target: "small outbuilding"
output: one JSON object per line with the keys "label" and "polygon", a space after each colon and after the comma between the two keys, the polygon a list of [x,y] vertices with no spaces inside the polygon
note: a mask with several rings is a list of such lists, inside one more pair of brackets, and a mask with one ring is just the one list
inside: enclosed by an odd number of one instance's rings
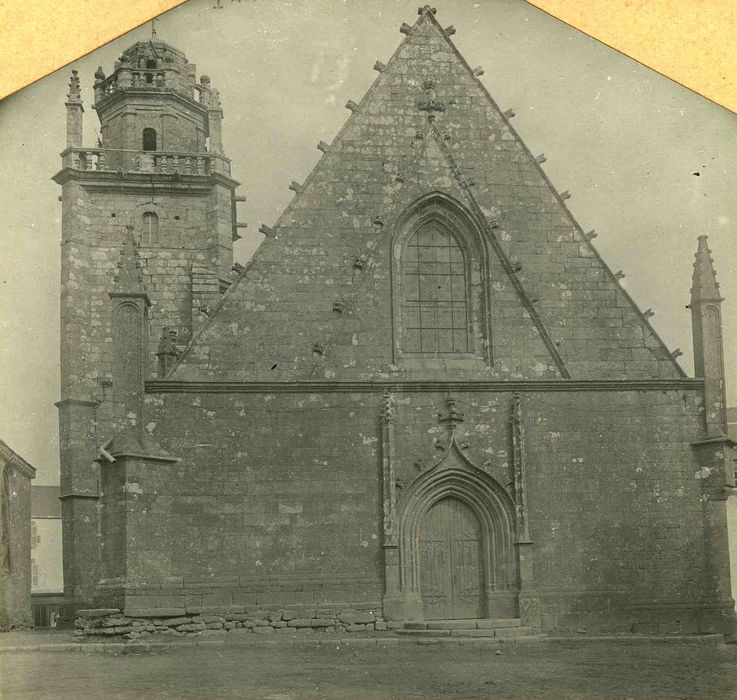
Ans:
{"label": "small outbuilding", "polygon": [[5,631],[20,627],[29,627],[33,625],[31,606],[31,479],[35,478],[36,470],[0,439],[0,589],[1,593],[0,630]]}

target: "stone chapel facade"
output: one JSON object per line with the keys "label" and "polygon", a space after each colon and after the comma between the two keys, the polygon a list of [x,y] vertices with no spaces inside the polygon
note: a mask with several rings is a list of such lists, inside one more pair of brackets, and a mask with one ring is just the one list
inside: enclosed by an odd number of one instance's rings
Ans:
{"label": "stone chapel facade", "polygon": [[430,7],[423,7],[401,44],[360,103],[347,102],[351,115],[304,183],[291,183],[295,196],[246,267],[233,266],[232,243],[238,236],[236,188],[221,142],[222,111],[217,91],[178,50],[155,37],[127,48],[108,77],[98,68],[94,100],[103,138],[96,148],[83,147],[79,77],[73,72],[67,104],[67,145],[56,181],[62,186],[62,394],[60,403],[65,596],[73,607],[119,610],[126,616],[178,620],[209,611],[288,610],[278,620],[328,620],[335,609],[386,621],[512,619],[533,630],[732,632],[726,501],[734,485],[734,456],[726,428],[719,291],[705,238],[699,238],[691,296],[697,376],[689,378],[600,256],[532,155],[456,48]]}

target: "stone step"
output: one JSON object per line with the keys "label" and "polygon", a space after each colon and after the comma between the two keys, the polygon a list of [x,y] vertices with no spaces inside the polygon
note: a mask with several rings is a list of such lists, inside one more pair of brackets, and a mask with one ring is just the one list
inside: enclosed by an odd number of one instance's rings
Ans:
{"label": "stone step", "polygon": [[517,628],[522,626],[520,618],[500,618],[498,619],[456,619],[440,620],[418,621],[409,621],[404,624],[404,630],[445,630],[478,629]]}
{"label": "stone step", "polygon": [[473,629],[477,628],[477,624],[479,621],[475,619],[460,619],[458,620],[433,620],[425,622],[426,629],[431,630],[435,629],[442,630],[449,629],[453,630],[460,629]]}
{"label": "stone step", "polygon": [[449,632],[452,637],[495,637],[495,629],[456,629]]}
{"label": "stone step", "polygon": [[510,627],[506,628],[494,628],[494,637],[515,637],[528,636],[532,634],[531,628],[527,627]]}
{"label": "stone step", "polygon": [[451,630],[439,630],[417,629],[396,629],[396,634],[404,636],[419,637],[449,637],[451,634]]}
{"label": "stone step", "polygon": [[521,619],[517,618],[511,618],[507,619],[501,618],[496,619],[480,619],[476,621],[478,629],[499,628],[505,628],[520,627],[522,626]]}
{"label": "stone step", "polygon": [[526,627],[520,627],[518,628],[478,629],[436,630],[397,630],[395,634],[409,638],[493,638],[504,639],[534,637],[531,629]]}

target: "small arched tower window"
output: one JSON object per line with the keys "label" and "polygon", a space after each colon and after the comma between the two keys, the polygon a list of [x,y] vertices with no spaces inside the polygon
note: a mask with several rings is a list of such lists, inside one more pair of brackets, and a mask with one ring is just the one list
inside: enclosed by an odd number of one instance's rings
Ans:
{"label": "small arched tower window", "polygon": [[153,212],[144,212],[142,219],[142,235],[141,239],[144,246],[155,246],[158,242],[158,236],[159,220],[157,214]]}
{"label": "small arched tower window", "polygon": [[464,252],[452,231],[437,220],[430,220],[413,233],[407,242],[402,257],[402,293],[403,351],[409,353],[469,353],[469,326],[467,296],[467,268]]}
{"label": "small arched tower window", "polygon": [[144,128],[143,133],[143,151],[157,151],[157,137],[156,130],[152,128]]}
{"label": "small arched tower window", "polygon": [[[147,70],[155,70],[157,67],[156,61],[152,59],[147,59],[145,66]],[[147,84],[152,84],[154,81],[154,75],[150,72],[145,74],[145,80]]]}

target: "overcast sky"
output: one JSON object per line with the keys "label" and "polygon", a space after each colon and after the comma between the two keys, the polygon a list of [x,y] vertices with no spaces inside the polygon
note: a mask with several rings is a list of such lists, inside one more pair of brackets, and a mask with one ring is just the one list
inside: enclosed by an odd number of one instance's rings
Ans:
{"label": "overcast sky", "polygon": [[[627,58],[519,0],[448,1],[438,6],[437,20],[458,30],[452,39],[472,66],[484,66],[484,82],[502,109],[515,109],[514,126],[534,153],[546,153],[544,168],[559,191],[570,190],[569,208],[585,230],[597,229],[596,246],[613,270],[625,270],[624,285],[642,309],[654,308],[653,325],[671,350],[681,347],[683,368],[692,375],[690,316],[686,309],[697,235],[708,234],[725,303],[723,307],[729,402],[737,405],[737,358],[734,350],[737,254],[734,236],[737,213],[737,116]],[[418,0],[221,0],[222,9],[212,9],[213,0],[192,0],[161,17],[157,25],[158,37],[183,50],[220,91],[225,114],[224,145],[248,202],[240,211],[249,228],[235,250],[236,261],[245,262],[260,241],[259,223],[272,225],[292,195],[287,186],[292,180],[303,181],[319,158],[318,141],[331,141],[348,116],[346,99],[358,102],[375,78],[374,60],[387,61],[402,38],[398,26],[416,21]],[[82,80],[88,145],[94,145],[96,116],[91,108],[93,73],[100,64],[108,75],[115,59],[127,45],[150,36],[149,25],[134,31],[0,103],[0,153],[4,154],[0,195],[4,243],[0,266],[0,436],[40,470],[35,484],[58,483],[57,413],[53,403],[59,399],[59,294],[60,188],[49,179],[60,167],[59,153],[65,146],[65,98],[70,70],[76,67]]]}

